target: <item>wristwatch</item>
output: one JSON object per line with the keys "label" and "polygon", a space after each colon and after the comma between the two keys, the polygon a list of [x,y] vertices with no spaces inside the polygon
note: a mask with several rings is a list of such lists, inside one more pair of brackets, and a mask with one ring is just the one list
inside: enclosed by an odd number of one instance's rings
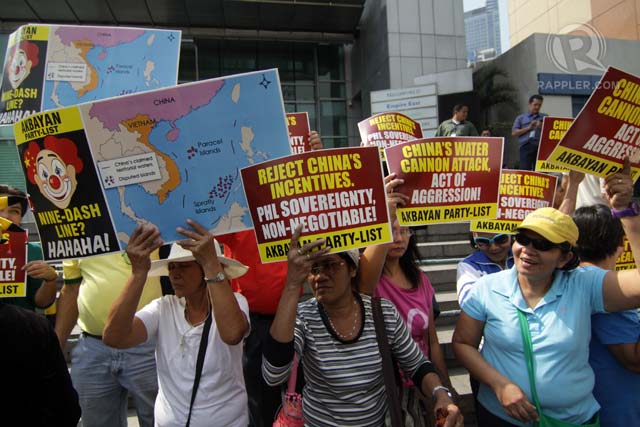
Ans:
{"label": "wristwatch", "polygon": [[224,272],[225,271],[219,271],[214,277],[208,278],[206,277],[204,278],[205,282],[210,283],[220,283],[225,281],[226,280],[226,276]]}
{"label": "wristwatch", "polygon": [[432,391],[432,399],[435,400],[436,398],[436,392],[440,390],[442,390],[446,391],[447,394],[450,399],[453,399],[453,397],[450,391],[447,387],[441,385],[437,385],[439,386],[434,387]]}
{"label": "wristwatch", "polygon": [[636,216],[640,214],[640,206],[637,201],[632,201],[627,208],[621,210],[617,210],[613,208],[611,209],[611,213],[614,218],[620,218],[632,216]]}

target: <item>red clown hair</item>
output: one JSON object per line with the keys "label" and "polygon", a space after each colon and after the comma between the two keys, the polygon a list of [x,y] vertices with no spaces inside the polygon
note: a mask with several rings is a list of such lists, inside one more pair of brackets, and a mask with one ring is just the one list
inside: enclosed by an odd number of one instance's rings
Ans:
{"label": "red clown hair", "polygon": [[[81,172],[83,168],[83,160],[78,156],[76,144],[71,140],[67,138],[60,138],[50,135],[44,138],[44,149],[52,151],[58,155],[68,167],[70,165],[74,166],[76,174]],[[36,160],[38,155],[41,150],[40,146],[33,140],[24,152],[24,159],[29,160],[27,177],[32,184],[36,184],[35,177],[37,174],[37,165]]]}

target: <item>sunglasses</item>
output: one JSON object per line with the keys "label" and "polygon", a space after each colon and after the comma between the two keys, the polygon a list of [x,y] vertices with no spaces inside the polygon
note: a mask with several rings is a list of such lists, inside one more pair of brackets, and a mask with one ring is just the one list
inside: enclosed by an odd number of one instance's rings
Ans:
{"label": "sunglasses", "polygon": [[507,243],[509,240],[509,234],[499,234],[491,238],[481,237],[474,237],[473,239],[475,243],[478,247],[488,247],[492,244],[501,245]]}
{"label": "sunglasses", "polygon": [[311,274],[316,275],[320,274],[324,271],[328,274],[333,275],[338,271],[341,266],[345,265],[345,261],[329,261],[325,262],[319,263],[313,265],[310,270]]}
{"label": "sunglasses", "polygon": [[546,239],[538,239],[529,237],[524,234],[518,233],[515,237],[516,242],[522,246],[528,246],[530,243],[534,249],[541,251],[548,251],[562,246],[561,244],[557,244],[550,241]]}

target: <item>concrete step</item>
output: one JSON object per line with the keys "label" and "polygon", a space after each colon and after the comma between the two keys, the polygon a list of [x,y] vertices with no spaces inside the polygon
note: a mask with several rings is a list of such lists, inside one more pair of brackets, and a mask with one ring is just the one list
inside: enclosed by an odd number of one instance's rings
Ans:
{"label": "concrete step", "polygon": [[436,264],[422,264],[421,268],[429,278],[435,289],[438,290],[441,285],[453,284],[455,289],[456,277],[457,262],[453,263],[449,262],[450,263]]}
{"label": "concrete step", "polygon": [[436,292],[435,296],[440,308],[441,312],[447,311],[456,310],[460,309],[458,301],[457,291],[453,290],[454,291],[440,292]]}
{"label": "concrete step", "polygon": [[428,241],[432,242],[441,241],[457,241],[468,240],[469,224],[465,222],[466,223],[436,224],[429,225],[422,227],[416,228],[416,236],[419,242],[423,242]]}
{"label": "concrete step", "polygon": [[428,241],[419,243],[418,248],[423,262],[427,262],[443,258],[463,258],[469,255],[473,250],[470,245],[468,240],[455,240],[451,241]]}

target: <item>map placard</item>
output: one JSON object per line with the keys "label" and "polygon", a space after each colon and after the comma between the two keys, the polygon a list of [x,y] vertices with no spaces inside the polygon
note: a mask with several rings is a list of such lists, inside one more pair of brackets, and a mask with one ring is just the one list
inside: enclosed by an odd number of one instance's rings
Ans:
{"label": "map placard", "polygon": [[631,174],[634,182],[640,174],[640,82],[640,78],[617,69],[609,67],[581,111],[560,142],[549,157],[548,162],[604,178],[617,172],[622,168],[625,157],[629,157],[631,164]]}
{"label": "map placard", "polygon": [[181,38],[181,31],[145,28],[45,25],[24,25],[10,35],[5,63],[0,104],[0,124],[11,124],[34,113],[122,95],[172,86],[177,83],[178,63]]}
{"label": "map placard", "polygon": [[395,190],[408,196],[410,201],[403,207],[397,209],[398,221],[402,226],[413,226],[437,223],[457,222],[475,219],[496,218],[503,148],[503,139],[492,137],[440,137],[415,140],[385,149],[389,171],[406,182]]}
{"label": "map placard", "polygon": [[375,146],[379,148],[383,156],[384,154],[384,149],[408,141],[421,138],[423,137],[421,126],[418,122],[403,114],[395,112],[385,112],[373,116],[358,123],[362,146]]}
{"label": "map placard", "polygon": [[16,225],[11,223],[8,228],[2,230],[2,237],[0,241],[0,298],[22,297],[26,297],[26,275],[22,268],[27,262],[27,242],[28,236],[27,231]]}
{"label": "map placard", "polygon": [[291,154],[297,154],[310,151],[309,137],[310,129],[308,113],[306,112],[302,112],[298,113],[288,113],[286,114],[289,133],[289,137],[291,148]]}
{"label": "map placard", "polygon": [[273,160],[242,169],[242,178],[253,221],[262,263],[286,260],[292,233],[299,224],[303,226],[300,241],[301,245],[323,237],[333,253],[392,241],[392,233],[390,224],[381,164],[377,147],[360,147],[319,150]]}
{"label": "map placard", "polygon": [[561,140],[566,132],[573,122],[573,118],[566,118],[546,116],[543,119],[541,134],[538,150],[535,170],[539,172],[567,172],[570,170],[565,167],[560,166],[547,162],[547,160],[557,145]]}
{"label": "map placard", "polygon": [[[175,87],[109,99],[34,115],[13,126],[34,207],[36,219],[43,245],[45,260],[76,258],[123,249],[136,226],[148,222],[158,226],[166,243],[184,238],[175,231],[191,217],[216,235],[252,228],[252,224],[240,176],[240,168],[290,154],[287,126],[277,71],[272,69],[186,84]],[[110,165],[115,173],[101,173],[98,167]],[[92,224],[105,220],[94,229]]]}
{"label": "map placard", "polygon": [[539,208],[552,206],[556,188],[557,178],[548,174],[529,171],[503,169],[501,175],[497,218],[493,220],[481,220],[471,221],[470,231],[497,233],[514,234],[515,230],[529,213]]}

